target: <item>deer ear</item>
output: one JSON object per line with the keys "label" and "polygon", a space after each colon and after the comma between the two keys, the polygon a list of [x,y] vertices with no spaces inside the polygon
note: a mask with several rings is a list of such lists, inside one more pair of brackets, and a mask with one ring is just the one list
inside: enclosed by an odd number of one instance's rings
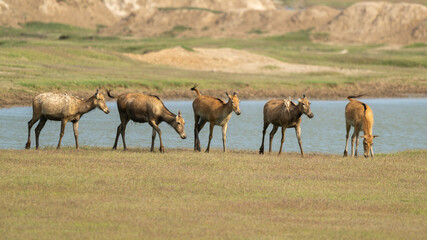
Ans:
{"label": "deer ear", "polygon": [[373,138],[379,137],[379,135],[374,135]]}
{"label": "deer ear", "polygon": [[363,136],[360,136],[360,138],[365,138],[364,134]]}
{"label": "deer ear", "polygon": [[235,92],[232,94],[235,96],[238,94]]}
{"label": "deer ear", "polygon": [[95,94],[95,96],[97,96],[99,92],[99,91],[98,87],[97,90]]}
{"label": "deer ear", "polygon": [[306,96],[307,95],[303,94],[303,98],[306,98]]}
{"label": "deer ear", "polygon": [[301,102],[301,99],[299,97],[298,102]]}
{"label": "deer ear", "polygon": [[178,114],[178,116],[181,116],[181,111],[179,109]]}
{"label": "deer ear", "polygon": [[225,93],[228,98],[232,98],[231,97],[228,93],[229,92],[225,92]]}

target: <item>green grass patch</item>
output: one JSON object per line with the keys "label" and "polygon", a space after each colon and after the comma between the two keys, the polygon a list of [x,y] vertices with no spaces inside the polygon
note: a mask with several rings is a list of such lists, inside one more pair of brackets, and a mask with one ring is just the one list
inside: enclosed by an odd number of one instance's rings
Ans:
{"label": "green grass patch", "polygon": [[160,7],[162,8],[158,8],[158,10],[163,11],[168,11],[185,10],[190,10],[203,11],[210,12],[216,14],[220,14],[225,13],[222,11],[209,9],[205,8],[193,7]]}
{"label": "green grass patch", "polygon": [[419,42],[421,43],[415,43],[408,45],[407,45],[403,48],[423,48],[427,47],[427,43],[423,43]]}
{"label": "green grass patch", "polygon": [[0,150],[0,203],[4,210],[0,212],[0,233],[3,238],[23,239],[34,238],[54,239],[60,236],[65,239],[118,238],[185,238],[243,238],[248,239],[277,238],[374,239],[426,239],[425,224],[427,217],[427,208],[425,204],[427,175],[426,150],[408,151],[390,154],[379,154],[374,158],[343,158],[337,155],[307,154],[303,159],[296,153],[277,155],[260,155],[254,151],[230,151],[225,154],[215,149],[209,154],[196,153],[186,149],[168,149],[165,154],[150,153],[148,149],[131,148],[127,151],[112,151],[108,148],[83,147],[78,152],[71,147],[58,150],[47,148],[40,150]]}
{"label": "green grass patch", "polygon": [[41,22],[28,22],[22,25],[24,31],[34,32],[45,33],[52,33],[73,34],[88,34],[93,33],[93,30],[86,29],[70,25],[59,23],[55,23],[51,22],[47,23]]}

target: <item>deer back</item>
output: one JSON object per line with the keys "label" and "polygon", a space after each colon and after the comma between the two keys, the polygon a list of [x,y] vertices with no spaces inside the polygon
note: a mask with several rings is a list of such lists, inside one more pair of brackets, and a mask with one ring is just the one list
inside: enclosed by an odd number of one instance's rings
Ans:
{"label": "deer back", "polygon": [[47,93],[43,93],[36,96],[33,101],[33,107],[34,111],[40,111],[40,113],[49,119],[55,120],[59,120],[65,117],[77,114],[78,112],[78,105],[82,101],[70,95],[66,94]]}
{"label": "deer back", "polygon": [[290,119],[290,113],[285,104],[283,100],[284,99],[273,99],[269,101],[264,105],[264,121],[267,122],[271,123],[274,125],[281,126],[287,123],[289,123]]}
{"label": "deer back", "polygon": [[193,107],[194,113],[198,115],[202,118],[209,121],[214,121],[217,119],[225,117],[224,115],[228,115],[231,114],[231,110],[229,114],[225,114],[224,108],[226,104],[224,101],[218,98],[213,98],[215,97],[201,95],[196,98],[193,102]]}

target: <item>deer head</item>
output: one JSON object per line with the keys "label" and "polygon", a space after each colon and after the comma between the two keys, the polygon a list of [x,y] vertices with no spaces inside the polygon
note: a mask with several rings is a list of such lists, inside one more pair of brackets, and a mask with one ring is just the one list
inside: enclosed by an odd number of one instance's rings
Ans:
{"label": "deer head", "polygon": [[310,104],[309,100],[305,97],[305,94],[304,94],[302,99],[298,99],[299,104],[298,105],[299,110],[303,113],[307,115],[309,118],[313,118],[314,116],[314,115],[311,111]]}
{"label": "deer head", "polygon": [[369,156],[369,152],[371,151],[373,144],[373,139],[379,136],[377,135],[365,135],[360,137],[363,138],[364,153],[364,157],[367,158]]}
{"label": "deer head", "polygon": [[185,128],[184,130],[185,123],[184,118],[182,116],[180,111],[178,111],[178,115],[175,117],[175,121],[171,124],[172,126],[180,136],[182,139],[186,139]]}
{"label": "deer head", "polygon": [[100,93],[98,88],[97,91],[94,95],[94,103],[96,107],[97,107],[105,113],[108,114],[110,112],[106,104],[105,97]]}
{"label": "deer head", "polygon": [[236,92],[233,93],[233,95],[229,95],[226,91],[226,94],[229,99],[229,103],[231,104],[232,108],[233,111],[238,115],[242,114],[241,113],[239,106],[239,103],[240,101],[237,96]]}

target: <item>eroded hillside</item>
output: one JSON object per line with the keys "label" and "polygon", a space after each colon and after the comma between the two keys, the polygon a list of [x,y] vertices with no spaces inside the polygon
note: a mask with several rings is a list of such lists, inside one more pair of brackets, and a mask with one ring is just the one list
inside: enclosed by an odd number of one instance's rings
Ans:
{"label": "eroded hillside", "polygon": [[324,6],[314,6],[299,11],[277,8],[273,0],[155,0],[25,0],[19,1],[9,0],[0,0],[0,24],[6,26],[19,27],[22,23],[34,21],[51,22],[58,22],[93,29],[98,27],[102,35],[131,35],[139,37],[167,36],[214,37],[254,37],[268,35],[278,35],[299,30],[313,29],[313,39],[317,41],[373,43],[391,43],[404,44],[416,42],[427,42],[427,7],[419,4],[405,3],[365,2],[357,3],[343,10],[339,10]]}

